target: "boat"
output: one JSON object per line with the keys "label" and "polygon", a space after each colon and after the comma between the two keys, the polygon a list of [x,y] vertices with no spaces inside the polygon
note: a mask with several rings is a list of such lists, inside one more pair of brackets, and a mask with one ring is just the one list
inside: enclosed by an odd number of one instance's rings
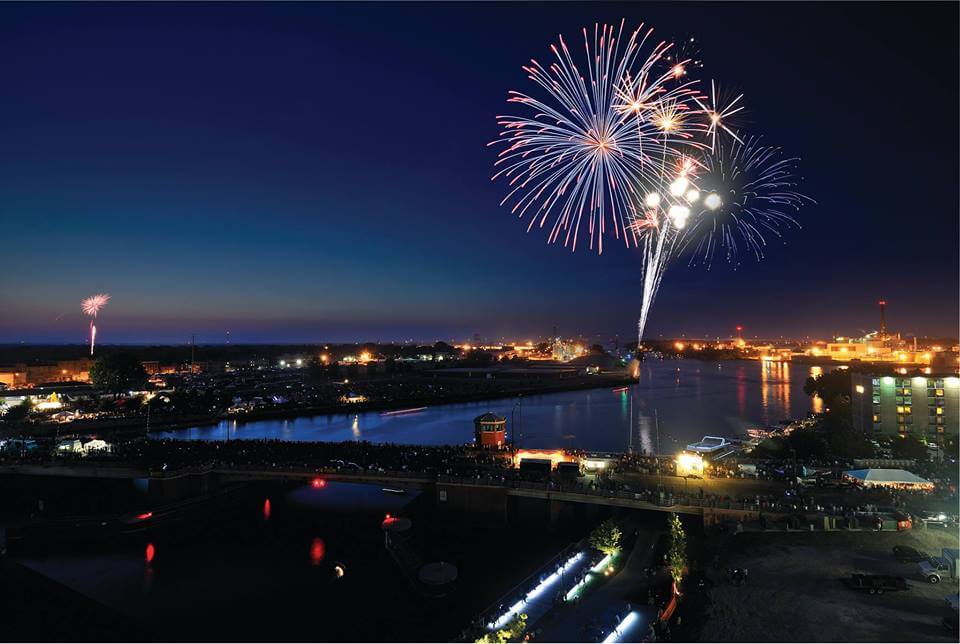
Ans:
{"label": "boat", "polygon": [[382,488],[382,492],[390,494],[399,495],[406,495],[406,489]]}
{"label": "boat", "polygon": [[700,441],[687,445],[686,450],[701,454],[712,454],[722,449],[732,447],[732,443],[727,439],[723,437],[709,436],[704,436]]}
{"label": "boat", "polygon": [[390,411],[381,413],[381,416],[390,416],[407,414],[419,412],[427,409],[427,407],[419,407],[415,408],[400,410]]}

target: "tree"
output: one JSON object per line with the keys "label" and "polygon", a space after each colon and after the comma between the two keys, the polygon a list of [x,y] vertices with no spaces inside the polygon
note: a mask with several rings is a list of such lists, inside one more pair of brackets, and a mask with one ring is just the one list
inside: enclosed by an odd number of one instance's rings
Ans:
{"label": "tree", "polygon": [[795,453],[797,457],[801,459],[814,458],[821,458],[827,455],[829,447],[828,442],[816,431],[812,429],[800,429],[791,433],[787,440],[787,444]]}
{"label": "tree", "polygon": [[851,377],[847,370],[835,370],[828,373],[822,374],[815,378],[809,377],[804,384],[804,392],[810,396],[816,395],[824,401],[829,409],[839,405],[845,399],[849,400],[851,393]]}
{"label": "tree", "polygon": [[906,436],[894,440],[892,450],[895,457],[905,459],[911,459],[919,461],[926,460],[928,453],[928,449],[925,443],[913,436]]}
{"label": "tree", "polygon": [[32,406],[29,399],[26,399],[18,405],[8,407],[2,418],[9,424],[18,424],[27,418],[32,408]]}
{"label": "tree", "polygon": [[590,535],[589,540],[592,547],[601,552],[608,555],[612,554],[619,550],[622,533],[620,529],[614,520],[608,519],[595,528]]}
{"label": "tree", "polygon": [[139,359],[134,355],[127,353],[112,353],[98,358],[90,369],[90,378],[95,387],[103,391],[115,394],[130,390],[143,388],[148,380],[147,375]]}
{"label": "tree", "polygon": [[522,612],[516,615],[502,628],[487,634],[476,640],[476,644],[504,644],[508,642],[521,642],[526,629],[528,616]]}
{"label": "tree", "polygon": [[668,563],[671,575],[678,586],[681,582],[687,566],[686,537],[682,524],[677,514],[672,512],[670,522],[670,536],[671,540],[668,555]]}

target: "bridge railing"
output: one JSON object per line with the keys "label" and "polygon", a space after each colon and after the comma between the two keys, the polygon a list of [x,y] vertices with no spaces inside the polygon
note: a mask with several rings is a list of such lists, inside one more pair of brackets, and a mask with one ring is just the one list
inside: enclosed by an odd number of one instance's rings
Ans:
{"label": "bridge railing", "polygon": [[441,483],[449,483],[476,486],[501,487],[510,490],[526,490],[570,494],[596,498],[611,498],[638,501],[665,508],[678,506],[747,511],[761,511],[767,509],[761,504],[711,496],[702,497],[685,494],[678,495],[653,489],[633,490],[622,490],[599,488],[581,484],[564,484],[553,481],[528,481],[498,477],[460,477],[448,475],[440,475],[437,480]]}

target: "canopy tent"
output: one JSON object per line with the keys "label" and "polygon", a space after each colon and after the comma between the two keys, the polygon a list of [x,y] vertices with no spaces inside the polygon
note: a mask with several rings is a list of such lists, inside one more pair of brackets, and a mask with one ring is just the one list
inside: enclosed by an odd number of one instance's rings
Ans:
{"label": "canopy tent", "polygon": [[900,469],[889,469],[871,468],[846,471],[845,476],[867,487],[904,487],[918,489],[932,489],[934,484],[908,471]]}

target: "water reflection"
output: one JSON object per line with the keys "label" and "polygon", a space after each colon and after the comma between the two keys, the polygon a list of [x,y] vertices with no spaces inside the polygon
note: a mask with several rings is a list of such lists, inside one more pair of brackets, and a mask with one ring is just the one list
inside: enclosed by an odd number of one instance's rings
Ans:
{"label": "water reflection", "polygon": [[[813,396],[811,399],[812,407],[812,411],[818,414],[823,413],[824,404],[822,399],[818,396]],[[810,377],[815,378],[822,375],[823,371],[822,367],[816,366],[811,366],[809,372]]]}
{"label": "water reflection", "polygon": [[[155,436],[208,440],[223,440],[228,431],[243,438],[337,441],[359,440],[414,444],[463,444],[473,440],[473,419],[488,410],[508,418],[508,432],[515,432],[524,447],[623,451],[639,433],[639,446],[646,451],[653,451],[653,411],[659,413],[661,446],[684,445],[706,435],[735,435],[747,429],[804,414],[811,409],[811,399],[802,392],[804,378],[794,377],[790,370],[805,368],[785,362],[731,361],[714,365],[694,360],[650,361],[643,363],[639,381],[623,392],[609,388],[523,396],[522,411],[516,410],[517,398],[461,404],[435,405],[415,414],[393,415],[369,412],[240,423],[234,430],[231,420],[215,425],[151,434]],[[822,400],[812,400],[813,410],[822,409]],[[633,404],[633,427],[631,427],[630,398]],[[811,375],[821,370],[814,366]]]}
{"label": "water reflection", "polygon": [[326,548],[324,540],[318,537],[317,537],[312,540],[310,548],[310,562],[312,566],[317,566],[321,563],[325,556]]}

